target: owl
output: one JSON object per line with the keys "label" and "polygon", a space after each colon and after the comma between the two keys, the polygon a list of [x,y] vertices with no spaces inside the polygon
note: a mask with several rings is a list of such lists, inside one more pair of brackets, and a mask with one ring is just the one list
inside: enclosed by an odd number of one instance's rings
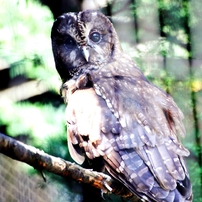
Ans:
{"label": "owl", "polygon": [[100,12],[87,10],[77,13],[68,13],[61,16],[54,22],[51,33],[52,47],[56,68],[63,82],[62,91],[64,98],[67,103],[68,146],[71,156],[77,163],[82,164],[86,158],[91,159],[101,158],[103,162],[104,167],[110,175],[119,181],[135,195],[143,201],[156,202],[175,202],[192,201],[192,189],[186,166],[183,158],[189,155],[189,151],[180,143],[179,136],[185,136],[185,130],[182,122],[183,114],[177,106],[171,96],[148,81],[132,59],[127,54],[123,52],[116,32],[113,25],[107,17]]}

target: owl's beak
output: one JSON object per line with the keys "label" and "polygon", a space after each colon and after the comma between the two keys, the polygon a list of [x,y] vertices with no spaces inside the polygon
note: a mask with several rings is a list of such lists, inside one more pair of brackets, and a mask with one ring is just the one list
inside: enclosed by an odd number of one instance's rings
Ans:
{"label": "owl's beak", "polygon": [[87,62],[89,61],[89,51],[87,47],[85,46],[82,47],[82,52],[84,57]]}

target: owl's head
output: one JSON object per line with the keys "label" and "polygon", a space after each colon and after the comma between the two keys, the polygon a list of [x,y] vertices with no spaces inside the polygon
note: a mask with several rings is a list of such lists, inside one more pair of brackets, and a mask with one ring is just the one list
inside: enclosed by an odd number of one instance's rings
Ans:
{"label": "owl's head", "polygon": [[59,73],[63,81],[65,81],[69,79],[77,73],[79,69],[84,68],[88,65],[92,65],[98,67],[113,60],[113,57],[115,57],[116,53],[120,51],[120,47],[116,32],[112,24],[108,18],[100,12],[87,10],[82,12],[76,13],[68,13],[61,16],[57,18],[53,25],[51,34],[52,42],[52,47],[56,65],[57,70]]}

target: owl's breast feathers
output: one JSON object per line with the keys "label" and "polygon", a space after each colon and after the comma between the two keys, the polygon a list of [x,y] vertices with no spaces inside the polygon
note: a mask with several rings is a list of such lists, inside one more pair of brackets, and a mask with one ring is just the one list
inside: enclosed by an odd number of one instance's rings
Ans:
{"label": "owl's breast feathers", "polygon": [[[114,61],[103,67],[97,69],[89,67],[79,76],[67,82],[66,85],[69,90],[68,102],[67,111],[68,133],[70,153],[75,161],[81,164],[84,160],[83,154],[76,151],[73,145],[79,145],[90,160],[102,155],[106,163],[106,168],[115,178],[119,180],[135,194],[149,201],[191,201],[191,186],[185,164],[182,157],[190,154],[183,146],[178,139],[178,135],[184,136],[185,131],[182,122],[183,114],[169,95],[155,86],[148,82],[139,69],[130,61],[126,64],[127,58],[118,62]],[[89,81],[93,86],[87,87]]]}

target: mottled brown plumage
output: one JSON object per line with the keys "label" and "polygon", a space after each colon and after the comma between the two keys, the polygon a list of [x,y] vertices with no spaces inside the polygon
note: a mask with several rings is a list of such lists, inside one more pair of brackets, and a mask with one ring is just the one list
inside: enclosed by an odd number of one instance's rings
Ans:
{"label": "mottled brown plumage", "polygon": [[144,201],[161,201],[174,202],[192,201],[192,196],[191,185],[183,157],[189,155],[188,150],[183,147],[179,140],[178,136],[184,136],[185,132],[182,120],[184,116],[173,100],[171,96],[149,82],[144,76],[130,57],[122,51],[117,35],[109,19],[99,12],[93,11],[84,11],[77,13],[70,13],[60,16],[54,23],[51,36],[54,56],[57,69],[64,83],[62,91],[67,103],[68,143],[69,149],[73,159],[80,164],[84,161],[85,156],[90,159],[99,157],[103,157],[105,167],[111,175],[121,182],[132,192]]}

